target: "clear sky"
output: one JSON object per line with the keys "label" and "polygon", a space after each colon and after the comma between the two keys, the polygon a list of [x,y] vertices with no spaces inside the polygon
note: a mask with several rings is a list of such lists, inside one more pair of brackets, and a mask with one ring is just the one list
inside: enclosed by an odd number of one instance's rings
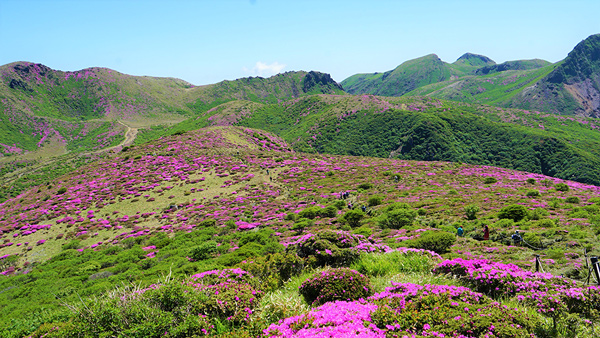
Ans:
{"label": "clear sky", "polygon": [[486,55],[498,63],[510,60],[538,58],[556,62],[564,58],[576,44],[590,35],[600,33],[600,0],[557,1],[553,0],[460,1],[438,0],[402,1],[373,1],[225,0],[176,1],[92,0],[65,1],[61,0],[0,0],[0,65],[16,61],[29,61],[44,64],[54,69],[72,71],[94,66],[107,67],[126,74],[177,77],[197,85],[207,84],[249,76],[269,76],[279,72],[298,70],[315,70],[328,73],[338,82],[353,74],[390,70],[407,60],[435,52],[445,62],[453,62],[466,52]]}

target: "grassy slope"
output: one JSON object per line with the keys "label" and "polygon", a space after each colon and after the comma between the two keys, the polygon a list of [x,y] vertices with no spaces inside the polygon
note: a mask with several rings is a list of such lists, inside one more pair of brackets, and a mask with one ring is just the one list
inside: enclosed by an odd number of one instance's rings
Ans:
{"label": "grassy slope", "polygon": [[441,61],[434,53],[426,56],[405,62],[393,70],[384,73],[366,74],[360,74],[354,75],[342,81],[341,84],[348,93],[355,94],[371,94],[383,96],[400,96],[415,89],[429,84],[447,80],[453,75],[460,71],[460,67],[452,67],[448,64]]}
{"label": "grassy slope", "polygon": [[[29,273],[0,278],[1,306],[4,324],[21,316],[35,329],[35,315],[41,308],[58,309],[61,302],[74,304],[79,298],[97,295],[122,283],[150,284],[169,271],[178,277],[214,268],[233,265],[252,256],[281,250],[278,243],[289,242],[298,232],[292,229],[294,222],[285,215],[303,210],[310,205],[334,205],[338,200],[338,191],[349,190],[353,204],[365,204],[371,196],[381,196],[383,204],[374,208],[374,213],[363,220],[362,231],[372,231],[374,242],[395,247],[426,230],[453,232],[457,224],[462,224],[469,237],[480,237],[483,224],[490,225],[493,242],[481,243],[469,238],[453,247],[449,256],[469,258],[484,255],[490,259],[514,263],[530,270],[533,251],[510,246],[509,234],[519,229],[528,233],[528,240],[547,249],[541,252],[546,271],[586,277],[572,267],[581,265],[580,246],[585,246],[594,253],[600,212],[596,204],[598,188],[567,181],[568,193],[553,189],[560,180],[524,172],[454,163],[290,153],[281,139],[257,130],[226,127],[208,129],[171,137],[130,149],[111,159],[106,159],[54,181],[51,186],[32,189],[16,199],[0,204],[2,237],[15,244],[0,247],[0,255],[17,254],[17,268]],[[377,227],[377,216],[392,202],[407,202],[413,210],[421,210],[414,224],[398,231]],[[499,208],[512,203],[519,203],[536,212],[537,216],[515,223],[497,218]],[[192,248],[212,240],[220,244],[216,257],[195,262],[187,260]],[[326,229],[348,229],[335,217],[322,217],[307,227],[305,233]],[[402,281],[449,283],[426,273],[411,276],[407,273],[395,277]],[[474,221],[464,220],[464,205],[477,205],[480,209]],[[23,222],[51,226],[31,234],[20,228]],[[258,231],[238,231],[235,222],[258,222]],[[565,203],[566,197],[577,197],[578,203]],[[15,328],[24,325],[22,320],[12,322]],[[496,183],[484,183],[488,177],[496,178]],[[527,196],[531,190],[539,191],[539,196]],[[63,194],[56,194],[61,187],[67,188]],[[141,249],[153,245],[156,249]]]}
{"label": "grassy slope", "polygon": [[[334,96],[318,95],[275,104],[266,105],[244,101],[231,102],[214,108],[199,116],[176,125],[170,129],[156,130],[151,135],[161,134],[168,135],[178,131],[192,130],[213,125],[242,125],[266,130],[275,133],[283,138],[299,151],[366,156],[373,156],[425,160],[442,160],[500,166],[545,174],[592,184],[600,184],[600,176],[596,168],[600,162],[598,125],[592,120],[581,118],[567,118],[541,113],[458,103],[418,97],[398,98],[384,98],[372,96]],[[143,133],[140,140],[146,139]]]}
{"label": "grassy slope", "polygon": [[[275,102],[310,94],[325,93],[336,94],[344,92],[328,75],[315,72],[290,72],[269,78],[246,78],[233,81],[225,81],[212,85],[197,87],[178,79],[131,76],[102,68],[91,68],[73,72],[56,71],[39,64],[20,62],[0,66],[0,119],[2,123],[0,137],[0,154],[16,154],[37,149],[49,135],[59,135],[70,151],[85,151],[112,146],[122,140],[123,128],[113,122],[119,120],[134,125],[145,127],[151,124],[169,124],[180,121],[196,113],[205,111],[217,105],[231,100],[244,99],[259,102]],[[97,138],[104,139],[111,136],[111,142],[99,142]]]}

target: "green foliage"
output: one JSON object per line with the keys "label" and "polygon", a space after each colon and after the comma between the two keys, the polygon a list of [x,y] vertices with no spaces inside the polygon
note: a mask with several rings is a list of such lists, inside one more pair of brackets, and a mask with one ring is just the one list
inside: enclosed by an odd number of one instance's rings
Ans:
{"label": "green foliage", "polygon": [[567,184],[563,183],[558,183],[553,187],[558,191],[565,192],[569,191],[569,186]]}
{"label": "green foliage", "polygon": [[568,196],[565,200],[566,203],[579,204],[580,202],[580,201],[579,197],[575,196]]}
{"label": "green foliage", "polygon": [[67,188],[65,187],[60,187],[62,188],[58,189],[56,194],[59,195],[60,195],[64,194],[67,190]]}
{"label": "green foliage", "polygon": [[337,267],[342,266],[348,266],[353,261],[359,257],[359,253],[351,248],[359,244],[357,239],[348,233],[329,230],[324,230],[315,234],[302,243],[290,245],[286,248],[286,252],[295,254],[302,258],[306,259],[309,265],[318,266],[318,267],[327,266]]}
{"label": "green foliage", "polygon": [[366,183],[362,183],[357,187],[359,188],[357,189],[368,190],[373,188],[373,184],[368,182],[364,182]]}
{"label": "green foliage", "polygon": [[483,181],[484,184],[492,184],[497,183],[498,180],[496,178],[492,177],[486,177]]}
{"label": "green foliage", "polygon": [[383,196],[376,195],[374,196],[370,196],[368,199],[368,205],[371,207],[377,206],[383,203]]}
{"label": "green foliage", "polygon": [[263,290],[269,291],[281,287],[293,277],[297,276],[304,270],[305,266],[304,260],[296,255],[295,253],[276,253],[274,254],[257,257],[249,262],[240,263],[238,266],[242,269],[252,274],[255,278],[259,279]]}
{"label": "green foliage", "polygon": [[528,211],[523,205],[511,204],[513,205],[506,206],[501,209],[498,214],[498,218],[503,219],[510,219],[516,222],[517,222],[523,219],[527,216],[528,212]]}
{"label": "green foliage", "polygon": [[339,268],[335,269],[331,269],[316,273],[302,284],[299,289],[300,293],[308,303],[314,306],[320,305],[330,301],[341,300],[345,300],[350,301],[368,297],[373,293],[369,278],[353,270],[346,268]]}
{"label": "green foliage", "polygon": [[218,243],[214,241],[207,241],[195,247],[190,250],[189,257],[197,261],[208,259],[214,257],[217,253],[217,249]]}
{"label": "green foliage", "polygon": [[474,220],[477,218],[477,214],[480,210],[479,206],[475,205],[468,205],[464,207],[465,215],[468,220]]}
{"label": "green foliage", "polygon": [[536,197],[540,196],[540,194],[538,190],[531,189],[526,192],[526,196],[529,197]]}
{"label": "green foliage", "polygon": [[360,226],[361,225],[361,221],[365,216],[364,212],[358,209],[352,209],[354,210],[350,210],[344,214],[341,218],[341,220],[349,225],[350,227],[355,228]]}
{"label": "green foliage", "polygon": [[533,178],[529,178],[525,181],[529,184],[534,185],[536,182],[537,181]]}
{"label": "green foliage", "polygon": [[356,270],[361,273],[372,277],[397,274],[403,272],[420,272],[424,273],[429,272],[436,262],[429,257],[419,253],[408,252],[404,253],[399,251],[393,251],[385,253],[378,253],[362,254],[359,259],[352,264],[349,268]]}
{"label": "green foliage", "polygon": [[398,207],[400,208],[395,208],[386,212],[377,218],[377,222],[380,227],[385,228],[397,229],[408,226],[412,225],[418,213],[414,209],[410,209],[403,207]]}
{"label": "green foliage", "polygon": [[411,243],[411,247],[423,249],[433,251],[439,254],[447,253],[456,240],[456,236],[450,233],[441,231],[426,231],[420,236]]}

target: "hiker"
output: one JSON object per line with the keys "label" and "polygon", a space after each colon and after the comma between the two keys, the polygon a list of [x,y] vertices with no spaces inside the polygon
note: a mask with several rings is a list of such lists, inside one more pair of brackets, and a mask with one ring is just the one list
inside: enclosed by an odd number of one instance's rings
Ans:
{"label": "hiker", "polygon": [[462,227],[463,226],[459,226],[457,230],[457,234],[459,237],[463,237],[464,235],[464,231]]}
{"label": "hiker", "polygon": [[521,235],[520,235],[518,230],[516,230],[514,234],[511,237],[511,238],[516,246],[520,246],[519,245],[522,240],[522,239]]}
{"label": "hiker", "polygon": [[484,240],[489,240],[489,229],[488,225],[485,225],[484,228]]}
{"label": "hiker", "polygon": [[399,179],[398,175],[395,175],[394,178],[395,182],[397,183]]}
{"label": "hiker", "polygon": [[353,205],[352,202],[349,202],[348,204],[348,208],[351,209],[353,209]]}
{"label": "hiker", "polygon": [[366,212],[366,206],[362,205],[361,208],[363,212]]}

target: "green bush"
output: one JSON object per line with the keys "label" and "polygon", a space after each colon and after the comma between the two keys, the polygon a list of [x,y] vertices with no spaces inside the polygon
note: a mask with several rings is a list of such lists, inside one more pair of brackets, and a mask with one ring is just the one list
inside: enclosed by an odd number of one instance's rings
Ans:
{"label": "green bush", "polygon": [[364,236],[368,238],[369,237],[373,234],[373,229],[369,227],[365,226],[357,228],[353,230],[352,229],[352,234],[355,234]]}
{"label": "green bush", "polygon": [[298,275],[302,272],[305,267],[303,259],[299,257],[294,253],[277,253],[273,254],[254,258],[252,261],[240,263],[238,267],[248,272],[260,281],[263,290],[267,290],[268,291],[283,286],[285,282]]}
{"label": "green bush", "polygon": [[498,214],[498,218],[503,219],[511,219],[516,222],[517,222],[523,219],[527,216],[528,212],[528,210],[522,205],[512,204],[501,209]]}
{"label": "green bush", "polygon": [[555,185],[554,188],[558,191],[566,192],[569,191],[569,186],[567,184],[563,183],[559,183]]}
{"label": "green bush", "polygon": [[537,181],[533,178],[529,178],[525,181],[529,184],[530,184],[534,185],[536,182]]}
{"label": "green bush", "polygon": [[375,195],[377,196],[370,196],[368,199],[368,204],[371,208],[372,207],[382,204],[383,200],[383,197],[381,196]]}
{"label": "green bush", "polygon": [[567,203],[578,204],[580,203],[580,201],[579,197],[575,196],[570,196],[565,199],[566,204]]}
{"label": "green bush", "polygon": [[368,297],[373,293],[369,278],[354,270],[346,268],[338,268],[318,272],[302,283],[299,289],[300,293],[308,303],[314,306],[320,305],[330,301],[343,300],[350,301]]}
{"label": "green bush", "polygon": [[191,249],[189,253],[189,257],[197,261],[213,258],[217,253],[217,248],[218,244],[214,241],[207,241]]}
{"label": "green bush", "polygon": [[58,190],[56,194],[58,195],[61,195],[65,193],[67,190],[67,188],[65,187],[62,187],[59,189]]}
{"label": "green bush", "polygon": [[300,257],[306,259],[309,265],[316,266],[333,266],[331,267],[348,266],[352,262],[359,257],[359,253],[352,248],[360,243],[356,236],[340,231],[325,230],[314,234],[302,242],[290,245],[286,248],[286,252],[296,254]]}
{"label": "green bush", "polygon": [[433,251],[439,254],[442,254],[448,252],[450,247],[453,245],[456,240],[456,236],[450,233],[441,231],[428,231],[423,233],[420,237],[413,241],[411,246],[417,248]]}
{"label": "green bush", "polygon": [[345,213],[341,218],[341,220],[345,223],[347,223],[350,227],[355,228],[360,226],[361,222],[361,221],[365,216],[365,215],[361,210],[357,209],[353,209]]}
{"label": "green bush", "polygon": [[387,228],[398,229],[403,227],[412,225],[418,213],[412,209],[400,208],[389,211],[378,217],[378,225],[383,228]]}
{"label": "green bush", "polygon": [[309,207],[303,210],[298,213],[298,217],[302,218],[313,219],[317,217],[319,215],[321,208],[316,206],[312,206],[314,207]]}
{"label": "green bush", "polygon": [[363,183],[358,186],[358,189],[367,190],[373,188],[373,184],[368,182],[364,183]]}
{"label": "green bush", "polygon": [[533,210],[528,212],[528,219],[533,220],[539,220],[549,215],[549,212],[546,210],[542,208],[537,208]]}
{"label": "green bush", "polygon": [[492,184],[497,183],[498,180],[496,178],[492,177],[487,177],[483,180],[484,184]]}
{"label": "green bush", "polygon": [[321,209],[319,212],[319,216],[321,217],[332,218],[337,216],[337,209],[335,206],[331,206],[331,205]]}
{"label": "green bush", "polygon": [[475,205],[468,205],[464,207],[465,215],[468,220],[474,220],[477,218],[477,214],[480,210],[479,206]]}
{"label": "green bush", "polygon": [[526,196],[529,197],[536,197],[540,196],[540,194],[538,190],[531,189],[526,192]]}

